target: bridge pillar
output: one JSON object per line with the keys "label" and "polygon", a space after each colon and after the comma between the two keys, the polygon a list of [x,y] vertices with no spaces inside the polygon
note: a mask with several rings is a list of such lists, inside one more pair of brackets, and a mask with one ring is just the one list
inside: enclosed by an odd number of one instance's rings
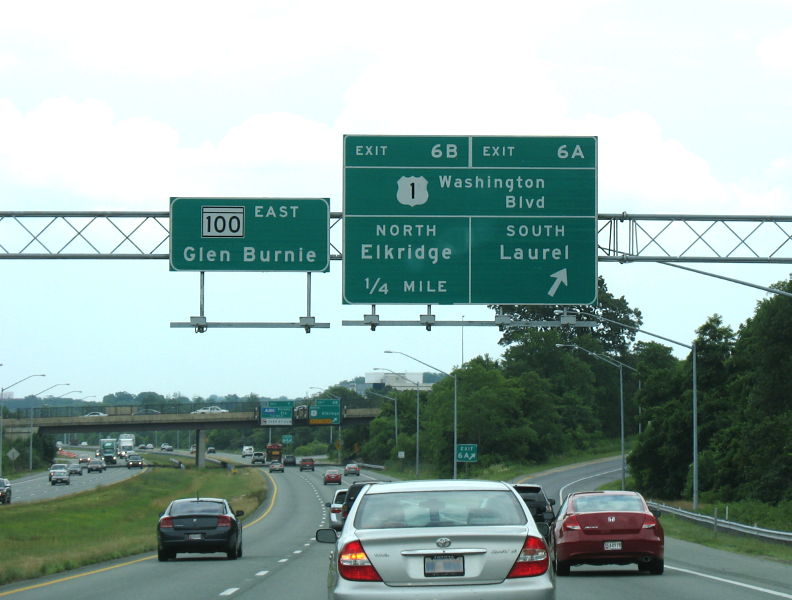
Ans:
{"label": "bridge pillar", "polygon": [[204,430],[196,430],[196,468],[204,468],[205,466],[206,433]]}

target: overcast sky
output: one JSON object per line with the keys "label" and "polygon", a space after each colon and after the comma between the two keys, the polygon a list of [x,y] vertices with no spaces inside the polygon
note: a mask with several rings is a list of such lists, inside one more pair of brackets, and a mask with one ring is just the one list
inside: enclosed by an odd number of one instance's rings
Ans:
{"label": "overcast sky", "polygon": [[[732,215],[790,215],[792,197],[792,2],[786,0],[643,2],[634,1],[498,2],[166,2],[6,2],[0,20],[0,211],[168,211],[170,196],[329,197],[333,211],[342,211],[343,134],[570,136],[598,136],[598,213]],[[329,273],[313,275],[312,314],[331,329],[217,329],[201,334],[168,326],[198,314],[198,274],[169,271],[167,261],[0,260],[0,387],[35,373],[46,373],[12,388],[17,398],[63,382],[54,392],[98,399],[115,391],[299,397],[380,367],[401,371],[421,371],[419,364],[383,350],[403,351],[446,371],[478,354],[501,355],[496,327],[388,328],[342,327],[341,320],[361,320],[371,306],[341,304],[341,263],[334,260]],[[706,317],[718,312],[735,330],[753,311],[765,292],[661,265],[599,263],[610,291],[643,311],[646,329],[689,344]],[[306,277],[302,274],[223,273],[206,276],[206,315],[210,321],[297,321],[306,314]],[[789,277],[790,266],[705,264],[695,267],[764,286]],[[483,306],[440,306],[433,309],[439,320],[493,319]],[[381,319],[416,320],[426,307],[377,306]]]}

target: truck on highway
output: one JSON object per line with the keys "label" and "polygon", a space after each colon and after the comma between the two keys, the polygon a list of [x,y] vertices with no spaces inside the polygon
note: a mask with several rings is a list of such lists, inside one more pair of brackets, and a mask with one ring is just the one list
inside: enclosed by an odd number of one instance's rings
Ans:
{"label": "truck on highway", "polygon": [[99,451],[100,457],[104,460],[105,464],[116,464],[118,459],[117,440],[114,438],[99,439]]}
{"label": "truck on highway", "polygon": [[269,443],[266,447],[266,459],[268,463],[274,461],[280,461],[282,454],[282,444],[278,443]]}
{"label": "truck on highway", "polygon": [[118,456],[124,458],[129,454],[134,453],[135,447],[135,435],[130,433],[123,433],[118,435],[117,446]]}

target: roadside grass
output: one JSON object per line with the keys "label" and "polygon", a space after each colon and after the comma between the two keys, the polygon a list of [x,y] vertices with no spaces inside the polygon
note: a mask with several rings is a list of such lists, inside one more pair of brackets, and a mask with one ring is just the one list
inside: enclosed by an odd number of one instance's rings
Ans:
{"label": "roadside grass", "polygon": [[[566,466],[572,464],[613,457],[618,455],[620,451],[620,441],[606,440],[600,444],[584,451],[580,451],[557,456],[546,462],[528,462],[517,464],[498,463],[486,466],[480,466],[476,463],[457,463],[458,477],[461,478],[509,481],[523,475],[528,475]],[[389,477],[406,480],[415,479],[415,466],[388,463],[383,473]],[[421,465],[419,472],[420,479],[449,477],[439,474],[428,465]]]}
{"label": "roadside grass", "polygon": [[268,493],[265,476],[256,469],[227,470],[223,469],[166,469],[154,468],[128,480],[54,500],[3,506],[0,530],[0,584],[47,575],[99,562],[156,550],[155,528],[158,517],[173,498],[194,496],[223,497],[228,499],[235,510],[244,510],[246,515],[252,514],[265,499]]}
{"label": "roadside grass", "polygon": [[[761,540],[749,536],[732,533],[722,529],[714,530],[712,526],[690,521],[666,512],[662,514],[661,520],[666,536],[685,541],[725,551],[792,564],[792,546]],[[789,521],[786,516],[789,508],[786,504],[777,507],[767,504],[752,502],[730,504],[729,520],[779,530],[789,530]],[[692,503],[688,501],[674,501],[658,500],[658,502],[693,512]],[[700,503],[697,513],[713,515],[716,505]],[[750,515],[755,515],[758,504],[761,504],[764,523],[746,518]],[[598,489],[620,489],[622,481],[616,480],[599,487]],[[724,518],[725,511],[721,505],[719,512],[720,518]],[[634,489],[628,479],[626,488]]]}

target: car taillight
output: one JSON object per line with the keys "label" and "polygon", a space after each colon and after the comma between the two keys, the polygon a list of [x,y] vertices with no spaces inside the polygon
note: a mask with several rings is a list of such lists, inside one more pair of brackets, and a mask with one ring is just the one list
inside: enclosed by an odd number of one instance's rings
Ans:
{"label": "car taillight", "polygon": [[581,530],[581,527],[575,515],[571,515],[564,520],[562,527],[565,530]]}
{"label": "car taillight", "polygon": [[346,544],[339,554],[338,563],[339,573],[344,579],[356,581],[383,581],[369,560],[360,542],[356,540]]}
{"label": "car taillight", "polygon": [[519,555],[507,577],[508,578],[530,577],[544,574],[548,570],[549,564],[549,555],[545,544],[539,537],[528,536]]}
{"label": "car taillight", "polygon": [[655,528],[657,525],[657,519],[652,515],[645,515],[643,524],[642,528],[646,529],[651,528]]}
{"label": "car taillight", "polygon": [[228,527],[232,526],[232,520],[229,516],[225,515],[221,515],[217,517],[217,521],[216,526],[219,527]]}
{"label": "car taillight", "polygon": [[335,508],[331,508],[330,512],[335,514],[337,513],[341,513],[341,508],[337,507]]}
{"label": "car taillight", "polygon": [[173,522],[172,518],[168,516],[165,516],[160,519],[159,523],[159,527],[162,528],[173,528]]}

